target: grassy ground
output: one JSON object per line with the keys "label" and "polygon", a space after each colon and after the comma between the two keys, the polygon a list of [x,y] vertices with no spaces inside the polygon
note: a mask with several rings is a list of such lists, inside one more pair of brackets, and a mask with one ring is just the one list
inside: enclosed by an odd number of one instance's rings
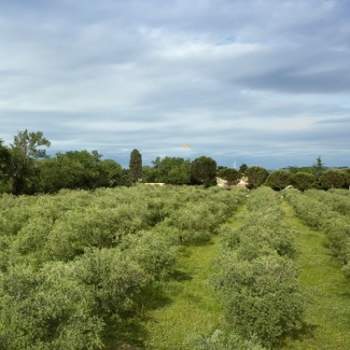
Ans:
{"label": "grassy ground", "polygon": [[221,314],[220,306],[210,285],[208,280],[213,260],[216,257],[218,249],[218,237],[214,237],[210,243],[204,245],[187,247],[181,255],[177,263],[177,273],[171,281],[166,284],[164,292],[169,301],[166,305],[152,311],[149,320],[145,326],[146,332],[148,335],[146,342],[146,349],[169,350],[183,350],[192,349],[191,343],[196,335],[201,334],[207,334],[217,327],[220,322]]}
{"label": "grassy ground", "polygon": [[325,246],[326,237],[324,233],[313,230],[304,225],[300,220],[295,217],[293,209],[286,203],[283,204],[287,215],[287,221],[297,230],[296,237],[296,242],[298,253],[296,261],[300,271],[300,281],[302,286],[310,299],[310,304],[307,309],[306,316],[306,320],[311,329],[298,340],[289,341],[285,349],[345,350],[350,348],[350,283],[346,280],[336,259],[331,256],[329,251]]}
{"label": "grassy ground", "polygon": [[[217,256],[220,248],[220,236],[214,236],[208,244],[186,247],[183,253],[178,260],[177,265],[177,277],[166,284],[165,295],[169,302],[161,307],[152,311],[149,320],[145,323],[145,328],[147,336],[145,344],[145,349],[160,350],[193,350],[193,340],[200,335],[208,335],[223,324],[223,313],[221,308],[221,304],[211,286],[209,280],[212,273],[213,262]],[[242,207],[231,220],[232,225],[239,225],[245,212],[245,207]]]}

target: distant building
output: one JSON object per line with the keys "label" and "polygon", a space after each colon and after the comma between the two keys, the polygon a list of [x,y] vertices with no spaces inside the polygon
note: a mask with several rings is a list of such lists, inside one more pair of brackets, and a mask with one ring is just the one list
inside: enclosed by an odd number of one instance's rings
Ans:
{"label": "distant building", "polygon": [[246,188],[248,187],[248,178],[246,177],[242,177],[238,183],[239,184],[231,185],[230,185],[228,181],[224,179],[217,177],[216,179],[217,183],[217,187],[218,186],[222,188],[226,188],[227,189],[235,187]]}
{"label": "distant building", "polygon": [[249,184],[248,179],[247,177],[242,177],[237,185],[237,187],[246,188],[247,188]]}
{"label": "distant building", "polygon": [[144,183],[145,185],[152,186],[165,186],[165,183]]}

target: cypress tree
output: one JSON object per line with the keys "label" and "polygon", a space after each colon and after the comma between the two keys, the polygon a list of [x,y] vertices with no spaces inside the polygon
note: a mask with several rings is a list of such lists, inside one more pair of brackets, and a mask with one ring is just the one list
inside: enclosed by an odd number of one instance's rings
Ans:
{"label": "cypress tree", "polygon": [[133,183],[137,182],[138,180],[142,178],[142,156],[140,152],[136,149],[135,149],[131,152],[130,157],[129,170],[130,174],[130,178]]}

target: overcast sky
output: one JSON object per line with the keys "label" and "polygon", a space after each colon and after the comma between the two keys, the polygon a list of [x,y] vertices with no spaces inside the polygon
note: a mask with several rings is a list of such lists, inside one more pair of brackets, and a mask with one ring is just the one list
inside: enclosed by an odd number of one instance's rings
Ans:
{"label": "overcast sky", "polygon": [[135,147],[140,149],[146,162],[158,156],[170,155],[191,158],[204,154],[214,157],[219,163],[231,166],[243,162],[271,167],[311,164],[319,154],[328,165],[350,165],[350,0],[344,0],[133,0],[0,0],[0,137],[8,143],[17,131],[25,128],[43,131],[52,142],[51,152],[79,149],[97,150],[125,165],[131,150]]}

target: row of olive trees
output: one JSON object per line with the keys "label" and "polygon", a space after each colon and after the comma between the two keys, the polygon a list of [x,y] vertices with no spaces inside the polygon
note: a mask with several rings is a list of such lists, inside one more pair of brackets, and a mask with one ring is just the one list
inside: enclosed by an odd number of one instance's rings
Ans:
{"label": "row of olive trees", "polygon": [[285,193],[287,198],[294,208],[298,216],[309,226],[316,229],[324,231],[327,235],[328,239],[328,246],[332,252],[339,260],[343,265],[343,270],[350,278],[350,220],[348,215],[350,206],[350,199],[349,195],[343,196],[333,193],[323,193],[319,191],[313,191],[302,194],[294,190],[290,190]]}
{"label": "row of olive trees", "polygon": [[159,281],[164,279],[174,270],[176,253],[180,245],[205,240],[226,220],[246,197],[245,191],[221,191],[215,187],[208,190],[191,187],[174,187],[152,188],[144,186],[137,186],[129,188],[101,189],[94,191],[61,191],[56,195],[22,196],[2,195],[0,199],[0,350],[32,349],[37,350],[95,350],[105,348],[108,340],[112,335],[115,346],[123,344],[131,331],[131,323],[137,324],[142,321],[143,312],[153,305],[154,300],[149,298],[158,296]]}
{"label": "row of olive trees", "polygon": [[[242,349],[260,349],[259,344],[269,349],[274,348],[280,349],[285,337],[293,335],[303,329],[304,297],[300,290],[296,268],[293,259],[295,252],[293,232],[283,221],[283,214],[279,196],[269,188],[262,187],[251,194],[247,202],[249,212],[246,214],[243,225],[237,228],[231,225],[223,225],[221,230],[224,237],[223,246],[217,265],[214,284],[221,296],[226,317],[226,328],[223,333],[228,335],[221,340],[218,347],[208,347],[208,349],[228,349],[232,347],[221,346],[221,341],[225,344],[226,339],[236,339],[235,334],[246,340],[249,347],[242,342]],[[232,349],[240,349],[236,344]]]}

